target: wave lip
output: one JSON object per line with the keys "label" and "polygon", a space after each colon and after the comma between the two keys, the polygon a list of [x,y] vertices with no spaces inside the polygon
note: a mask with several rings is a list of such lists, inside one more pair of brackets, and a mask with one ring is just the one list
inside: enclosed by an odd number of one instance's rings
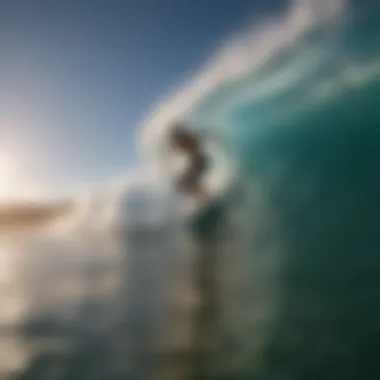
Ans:
{"label": "wave lip", "polygon": [[267,20],[260,25],[249,26],[228,40],[217,52],[198,72],[195,76],[191,78],[182,86],[156,106],[154,110],[144,122],[142,128],[142,152],[149,157],[156,154],[168,128],[173,121],[180,119],[192,117],[192,112],[212,93],[222,86],[235,81],[251,73],[259,70],[281,51],[292,46],[313,30],[334,26],[340,23],[347,11],[347,3],[343,0],[298,0],[293,2],[282,16],[271,20]]}

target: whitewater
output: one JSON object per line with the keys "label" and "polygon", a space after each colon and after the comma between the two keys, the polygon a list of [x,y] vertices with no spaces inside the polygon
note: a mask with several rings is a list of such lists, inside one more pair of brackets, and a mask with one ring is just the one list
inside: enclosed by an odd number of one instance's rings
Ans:
{"label": "whitewater", "polygon": [[[78,197],[76,211],[65,223],[16,238],[1,237],[2,335],[0,339],[0,378],[73,380],[78,379],[249,379],[266,380],[357,379],[376,378],[380,375],[378,329],[380,313],[380,232],[378,213],[380,206],[380,132],[379,128],[380,58],[378,43],[380,35],[379,8],[375,2],[332,0],[297,0],[280,13],[245,28],[223,43],[197,72],[154,107],[141,125],[141,167],[97,192]],[[181,211],[182,198],[173,192],[170,174],[161,165],[160,156],[164,150],[168,127],[178,119],[217,142],[214,165],[209,180],[220,192],[216,203],[186,218]]]}

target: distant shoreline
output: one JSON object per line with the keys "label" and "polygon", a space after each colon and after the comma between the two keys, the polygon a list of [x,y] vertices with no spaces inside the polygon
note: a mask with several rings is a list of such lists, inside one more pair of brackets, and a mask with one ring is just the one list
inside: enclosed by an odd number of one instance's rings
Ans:
{"label": "distant shoreline", "polygon": [[65,201],[46,202],[24,201],[14,201],[0,204],[0,231],[22,228],[33,228],[51,224],[71,214],[74,208],[73,202],[65,200]]}

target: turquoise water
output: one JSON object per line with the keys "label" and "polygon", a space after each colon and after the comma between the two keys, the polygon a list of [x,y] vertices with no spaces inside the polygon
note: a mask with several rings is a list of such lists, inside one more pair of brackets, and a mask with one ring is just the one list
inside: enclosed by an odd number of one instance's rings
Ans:
{"label": "turquoise water", "polygon": [[[224,232],[213,237],[220,242],[219,259],[223,261],[218,288],[226,290],[214,295],[219,301],[218,317],[222,328],[213,360],[208,363],[209,378],[280,379],[370,379],[379,377],[380,369],[376,358],[379,352],[378,325],[380,314],[380,284],[378,277],[380,266],[380,230],[378,219],[380,204],[380,177],[378,170],[380,159],[380,74],[378,47],[380,27],[376,6],[362,18],[347,22],[334,32],[314,31],[268,60],[265,65],[215,89],[193,109],[187,118],[197,126],[211,126],[212,133],[223,136],[239,168],[240,181],[230,205],[219,221],[218,229],[228,228],[228,240]],[[201,220],[214,226],[215,220]]]}

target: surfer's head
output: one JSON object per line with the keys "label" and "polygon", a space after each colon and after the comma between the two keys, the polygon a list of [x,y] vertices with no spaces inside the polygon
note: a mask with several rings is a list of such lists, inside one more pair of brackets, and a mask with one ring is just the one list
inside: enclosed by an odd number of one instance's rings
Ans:
{"label": "surfer's head", "polygon": [[170,136],[169,137],[171,145],[176,149],[189,152],[195,152],[199,150],[200,143],[199,138],[189,131],[182,124],[178,123],[173,126],[170,132]]}

